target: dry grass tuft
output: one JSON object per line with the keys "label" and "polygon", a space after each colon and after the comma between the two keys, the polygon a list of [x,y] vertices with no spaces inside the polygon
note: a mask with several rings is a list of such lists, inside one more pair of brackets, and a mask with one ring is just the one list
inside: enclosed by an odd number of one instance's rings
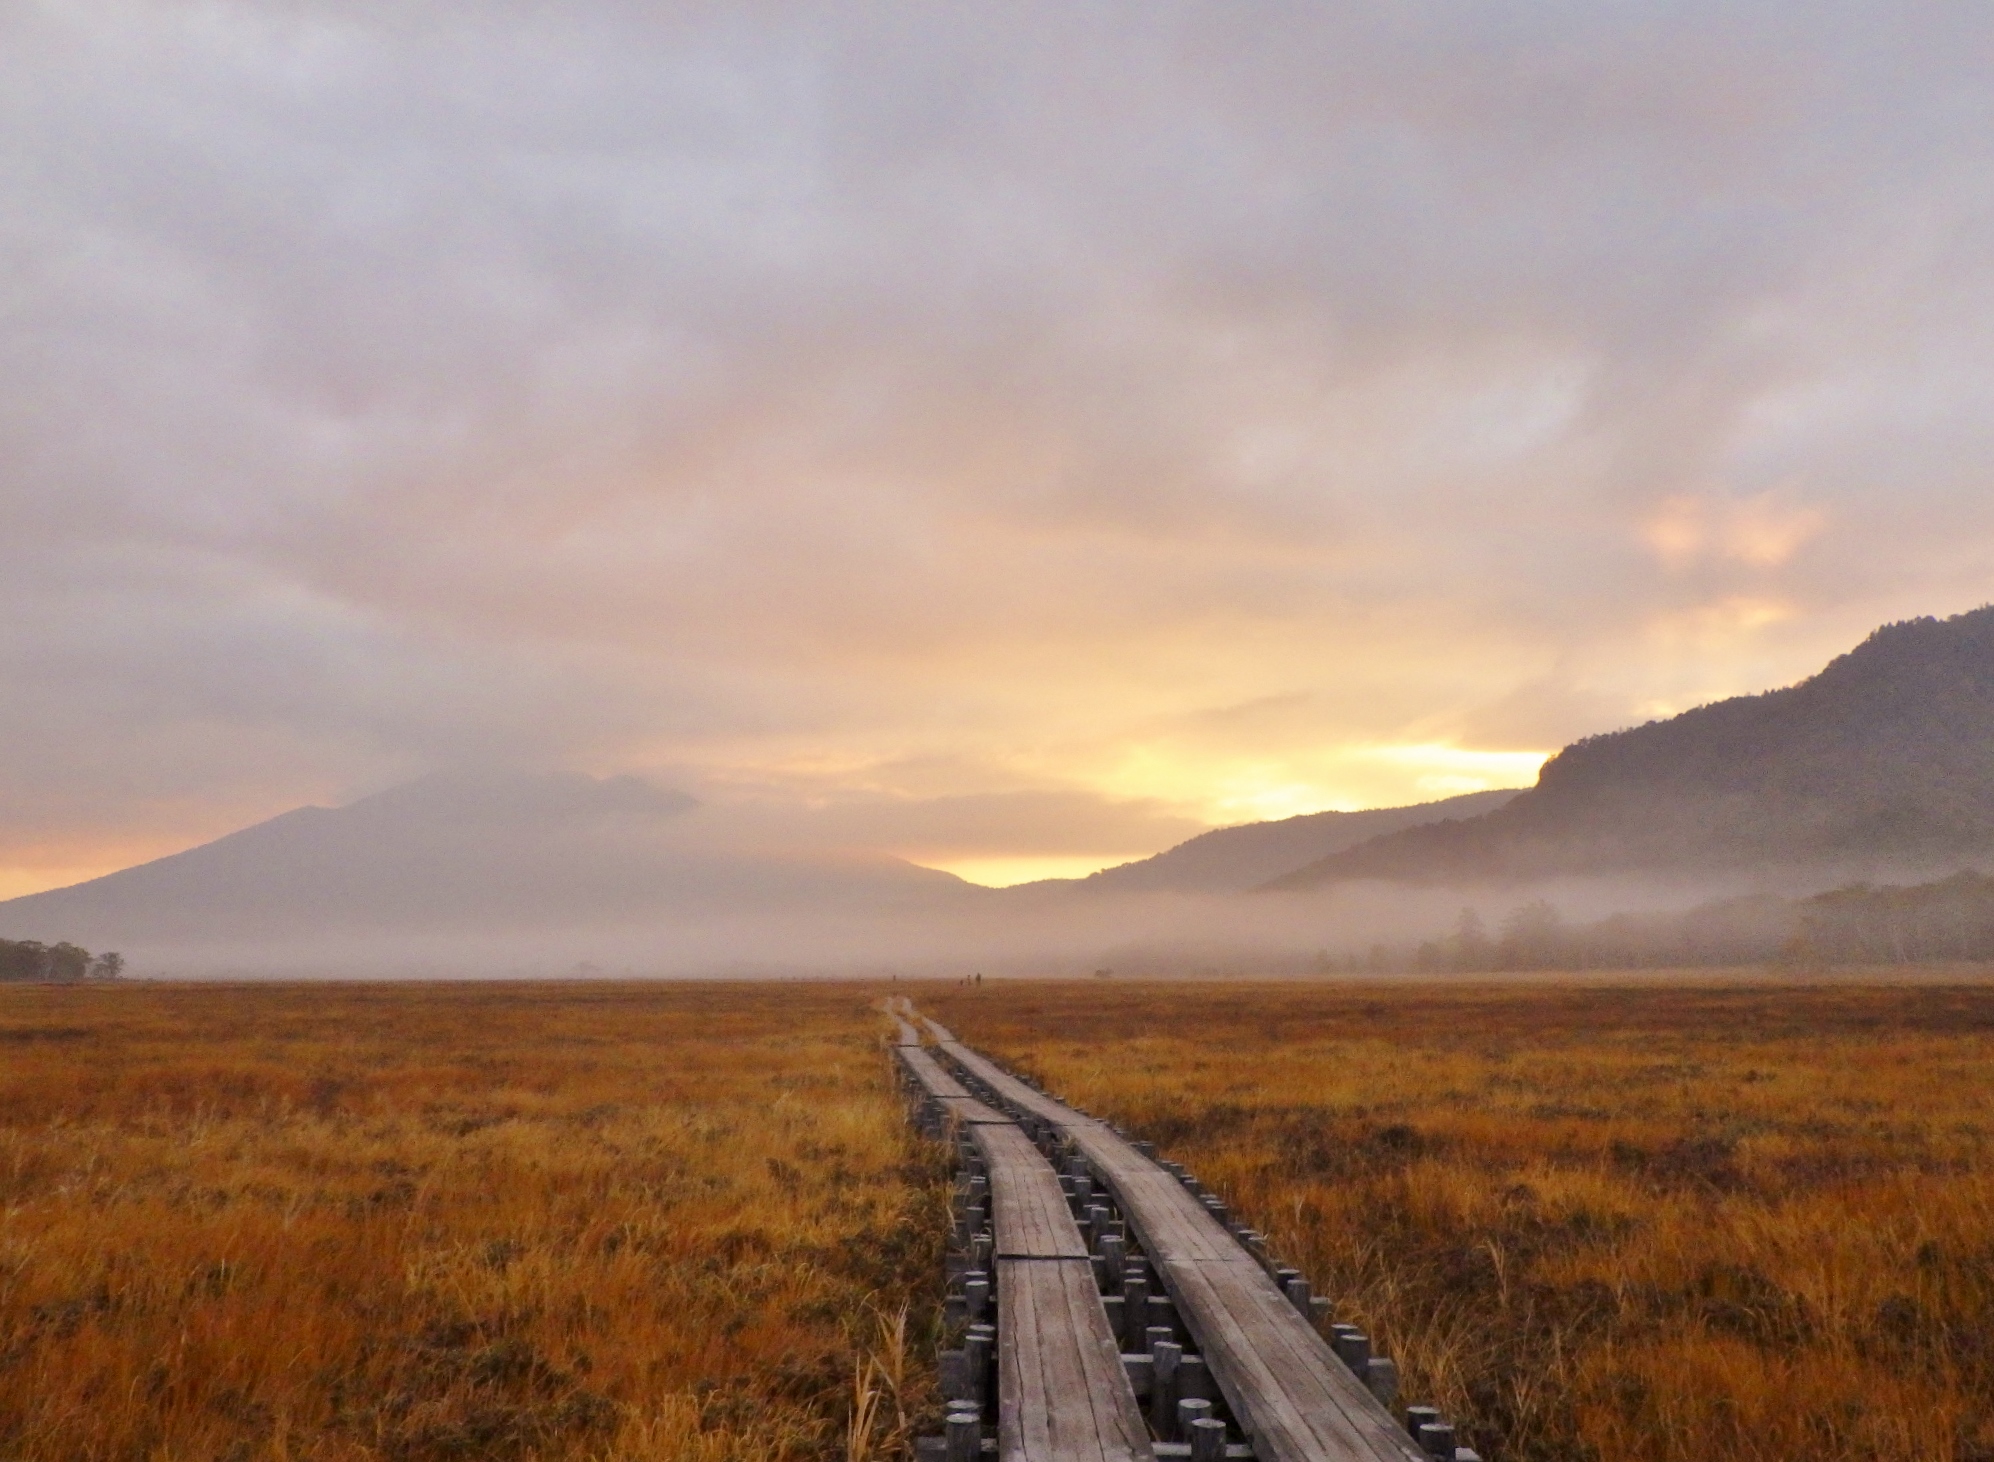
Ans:
{"label": "dry grass tuft", "polygon": [[861,991],[820,987],[296,987],[0,989],[0,1452],[12,1462],[70,1459],[386,1459],[413,1462],[782,1458],[891,1455],[934,1399],[907,1357],[931,1336],[946,1200],[940,1158],[910,1143],[878,1046],[880,1023]]}
{"label": "dry grass tuft", "polygon": [[1011,986],[937,993],[923,1003],[960,1033],[1092,1110],[1109,1114],[1191,1165],[1403,1365],[1408,1395],[1442,1405],[1491,1459],[1657,1462],[1987,1462],[1994,1457],[1994,987],[1682,987],[1564,983],[1497,986],[1273,985]]}

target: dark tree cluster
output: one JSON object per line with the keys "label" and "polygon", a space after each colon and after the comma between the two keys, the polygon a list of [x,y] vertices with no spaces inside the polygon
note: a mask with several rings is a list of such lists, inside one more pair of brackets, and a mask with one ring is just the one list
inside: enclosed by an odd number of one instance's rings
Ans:
{"label": "dark tree cluster", "polygon": [[1790,948],[1793,955],[1831,962],[1866,963],[1898,963],[1994,960],[1994,878],[1970,870],[1936,882],[1903,887],[1855,885],[1811,898],[1800,905],[1798,930]]}
{"label": "dark tree cluster", "polygon": [[1509,971],[1736,966],[1740,964],[1903,964],[1954,961],[1994,961],[1994,877],[1968,870],[1937,881],[1899,887],[1855,884],[1795,901],[1765,894],[1726,900],[1668,914],[1622,914],[1585,924],[1565,924],[1554,907],[1541,900],[1515,908],[1492,934],[1475,911],[1465,909],[1452,933],[1401,951],[1378,947],[1370,961],[1375,968],[1472,973]]}
{"label": "dark tree cluster", "polygon": [[89,980],[115,980],[122,976],[126,961],[120,953],[110,952],[94,956],[88,951],[68,942],[47,945],[37,941],[0,941],[0,982],[36,982],[77,983]]}

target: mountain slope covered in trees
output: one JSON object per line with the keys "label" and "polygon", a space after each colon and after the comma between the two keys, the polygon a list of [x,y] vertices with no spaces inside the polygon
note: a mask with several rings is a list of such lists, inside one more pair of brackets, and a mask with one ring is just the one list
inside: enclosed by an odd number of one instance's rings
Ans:
{"label": "mountain slope covered in trees", "polygon": [[1749,867],[1945,870],[1994,855],[1994,606],[1942,620],[1924,618],[1887,625],[1806,681],[1784,689],[1726,700],[1636,728],[1580,740],[1545,764],[1537,785],[1483,816],[1408,829],[1338,852],[1267,886],[1295,890],[1345,880],[1460,881],[1624,872],[1702,873]]}

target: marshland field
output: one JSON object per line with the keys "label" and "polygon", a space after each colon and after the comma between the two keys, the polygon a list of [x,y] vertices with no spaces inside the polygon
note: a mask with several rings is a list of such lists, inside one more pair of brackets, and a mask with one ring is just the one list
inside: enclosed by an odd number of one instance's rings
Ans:
{"label": "marshland field", "polygon": [[[931,1422],[947,1168],[903,1126],[883,1050],[878,984],[0,986],[0,1456],[16,1462],[80,1459],[572,1459],[896,1457]],[[1994,1459],[1994,984],[1965,975],[1915,984],[1515,980],[1499,983],[1007,983],[899,986],[962,1036],[1184,1160],[1403,1365],[1406,1399],[1436,1401],[1493,1459]]]}

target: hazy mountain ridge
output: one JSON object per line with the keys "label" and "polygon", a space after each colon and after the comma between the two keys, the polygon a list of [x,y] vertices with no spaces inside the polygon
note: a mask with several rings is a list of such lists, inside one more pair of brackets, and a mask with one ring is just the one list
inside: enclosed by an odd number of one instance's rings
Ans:
{"label": "hazy mountain ridge", "polygon": [[1337,853],[1265,885],[1290,892],[1344,880],[1447,881],[1514,879],[1597,872],[1708,872],[1754,864],[1847,869],[1939,869],[1994,852],[1994,606],[1946,619],[1921,618],[1884,626],[1814,676],[1788,688],[1713,703],[1665,720],[1575,742],[1545,764],[1537,785],[1482,816],[1402,830]]}
{"label": "hazy mountain ridge", "polygon": [[746,907],[806,908],[826,904],[889,908],[899,903],[972,896],[977,892],[953,876],[882,855],[783,852],[741,843],[723,819],[687,796],[628,777],[446,774],[428,777],[336,809],[303,807],[186,851],[80,884],[0,903],[0,931],[59,929],[65,937],[119,943],[299,936],[330,931],[466,927],[481,929],[624,921]]}
{"label": "hazy mountain ridge", "polygon": [[1428,803],[1395,808],[1323,812],[1220,828],[1199,835],[1151,857],[1105,869],[1081,879],[1066,881],[1078,893],[1242,893],[1329,855],[1387,833],[1448,817],[1472,816],[1494,809],[1519,793],[1514,788],[1465,794]]}

